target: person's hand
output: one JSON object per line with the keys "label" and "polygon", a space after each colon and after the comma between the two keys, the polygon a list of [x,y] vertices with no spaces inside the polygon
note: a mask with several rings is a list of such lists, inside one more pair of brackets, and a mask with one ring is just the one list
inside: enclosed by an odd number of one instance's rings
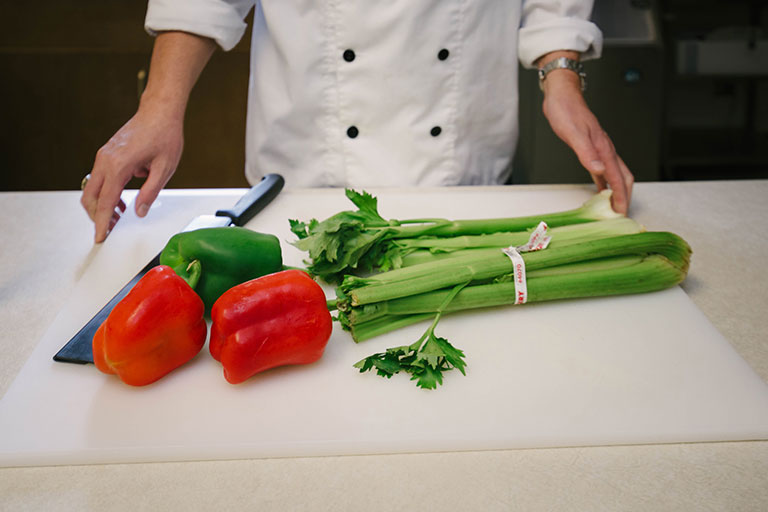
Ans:
{"label": "person's hand", "polygon": [[137,216],[144,217],[155,199],[177,168],[183,147],[183,119],[191,90],[217,45],[212,39],[183,32],[170,31],[158,34],[154,44],[147,86],[141,97],[138,111],[97,153],[93,168],[82,195],[81,203],[95,224],[95,242],[102,242],[126,209],[120,197],[122,190],[133,176],[147,178],[136,197],[135,206]]}
{"label": "person's hand", "polygon": [[589,172],[599,191],[608,187],[613,191],[612,198],[613,209],[619,213],[626,214],[629,207],[634,177],[626,165],[617,153],[611,140],[587,105],[581,92],[579,77],[570,70],[554,70],[549,73],[544,81],[544,93],[543,112],[555,134],[572,148],[581,163]]}
{"label": "person's hand", "polygon": [[134,176],[146,178],[135,200],[136,215],[144,217],[159,193],[175,171],[180,159],[183,145],[183,120],[180,116],[167,113],[161,108],[142,105],[134,116],[103,146],[98,150],[90,176],[81,198],[81,203],[95,225],[95,242],[100,243],[105,239],[126,207],[120,196],[128,181]]}

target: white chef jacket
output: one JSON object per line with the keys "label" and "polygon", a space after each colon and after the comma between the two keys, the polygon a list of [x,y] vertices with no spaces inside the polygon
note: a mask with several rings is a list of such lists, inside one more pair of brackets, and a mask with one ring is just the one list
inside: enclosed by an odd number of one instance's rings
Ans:
{"label": "white chef jacket", "polygon": [[252,184],[271,171],[284,175],[287,186],[417,186],[497,184],[507,181],[518,135],[517,61],[530,68],[538,57],[555,50],[581,51],[583,61],[601,54],[602,34],[589,20],[592,0],[369,0],[149,0],[145,28],[151,33],[176,29],[212,38],[226,51],[236,45],[247,27],[243,19],[255,4],[246,134],[246,176]]}

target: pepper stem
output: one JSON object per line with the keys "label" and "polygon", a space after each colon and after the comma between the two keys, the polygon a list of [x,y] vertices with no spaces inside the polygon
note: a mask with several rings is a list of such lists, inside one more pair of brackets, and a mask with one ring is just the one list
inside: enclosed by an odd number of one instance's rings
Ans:
{"label": "pepper stem", "polygon": [[188,264],[184,270],[184,272],[179,274],[189,285],[193,289],[195,289],[200,279],[202,272],[202,266],[199,260],[195,259]]}

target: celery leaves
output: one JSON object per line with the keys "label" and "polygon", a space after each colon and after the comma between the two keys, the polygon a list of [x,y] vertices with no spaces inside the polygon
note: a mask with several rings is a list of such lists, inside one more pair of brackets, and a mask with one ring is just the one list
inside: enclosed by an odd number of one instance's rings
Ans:
{"label": "celery leaves", "polygon": [[329,282],[339,281],[343,274],[351,269],[361,268],[369,270],[378,262],[370,261],[372,257],[381,257],[381,251],[376,251],[376,246],[385,239],[390,227],[398,225],[396,221],[390,222],[380,216],[377,210],[377,199],[366,192],[359,193],[347,188],[345,195],[358,207],[358,211],[342,211],[322,221],[312,219],[308,222],[290,219],[290,229],[299,239],[293,244],[301,250],[308,252],[311,261],[307,262],[309,271]]}
{"label": "celery leaves", "polygon": [[[544,221],[551,227],[588,223],[603,219],[613,219],[621,216],[610,209],[610,190],[601,192],[577,209],[532,216],[486,219],[449,220],[440,218],[426,218],[402,220],[386,219],[379,214],[377,198],[367,192],[357,192],[351,189],[345,189],[346,197],[358,208],[354,211],[350,210],[340,212],[322,221],[313,218],[307,222],[290,220],[291,230],[299,239],[292,244],[308,254],[310,258],[306,262],[311,273],[330,283],[340,282],[344,275],[358,272],[385,271],[402,267],[406,258],[425,252],[441,253],[454,251],[462,248],[461,244],[472,244],[476,247],[496,246],[490,239],[455,240],[454,237],[524,232]],[[497,247],[510,245],[506,242]]]}

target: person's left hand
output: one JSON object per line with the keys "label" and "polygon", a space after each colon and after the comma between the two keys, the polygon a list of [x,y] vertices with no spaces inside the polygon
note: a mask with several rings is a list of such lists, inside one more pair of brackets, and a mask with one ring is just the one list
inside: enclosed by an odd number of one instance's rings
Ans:
{"label": "person's left hand", "polygon": [[630,170],[617,153],[611,140],[599,123],[596,117],[589,108],[581,92],[579,77],[573,71],[560,69],[551,71],[544,81],[544,93],[543,112],[555,134],[572,148],[581,163],[589,172],[598,189],[610,188],[613,192],[612,199],[613,210],[626,215],[629,207],[634,178]]}

